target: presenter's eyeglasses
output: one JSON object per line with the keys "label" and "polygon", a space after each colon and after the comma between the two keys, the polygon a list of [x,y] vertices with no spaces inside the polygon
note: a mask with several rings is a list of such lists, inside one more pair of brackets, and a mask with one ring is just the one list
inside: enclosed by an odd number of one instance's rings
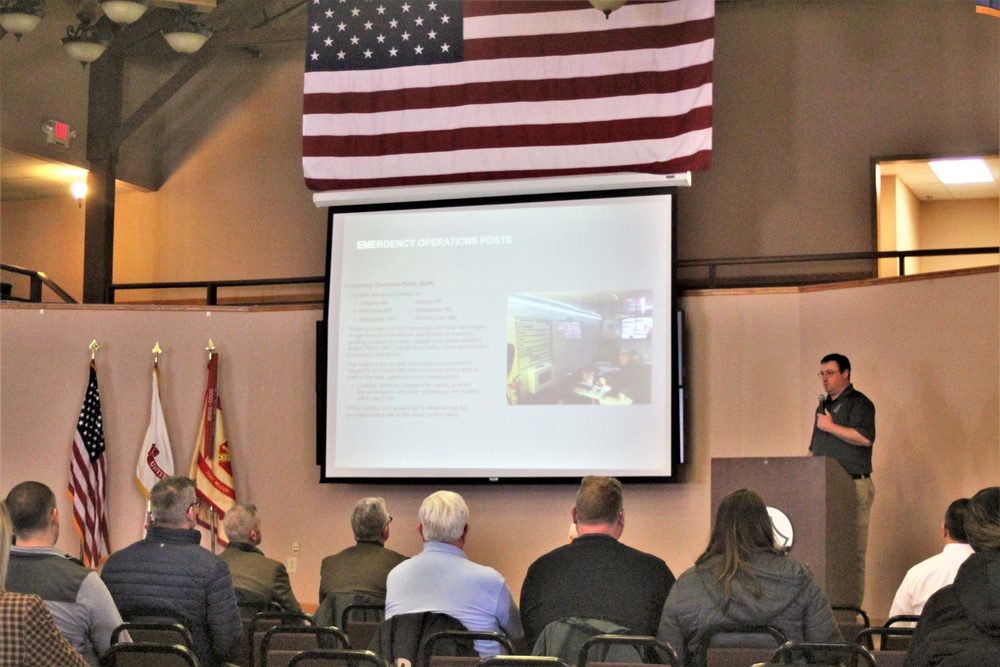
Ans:
{"label": "presenter's eyeglasses", "polygon": [[829,370],[825,371],[821,371],[817,373],[820,378],[826,377],[829,378],[841,373],[844,371],[838,371]]}

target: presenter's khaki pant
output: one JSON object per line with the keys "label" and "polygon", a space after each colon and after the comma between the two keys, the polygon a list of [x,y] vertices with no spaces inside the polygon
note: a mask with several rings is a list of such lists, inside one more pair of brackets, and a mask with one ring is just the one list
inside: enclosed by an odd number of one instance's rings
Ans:
{"label": "presenter's khaki pant", "polygon": [[875,495],[875,490],[872,478],[867,478],[854,480],[857,498],[857,580],[856,605],[862,609],[865,587],[866,557],[869,521],[871,509]]}

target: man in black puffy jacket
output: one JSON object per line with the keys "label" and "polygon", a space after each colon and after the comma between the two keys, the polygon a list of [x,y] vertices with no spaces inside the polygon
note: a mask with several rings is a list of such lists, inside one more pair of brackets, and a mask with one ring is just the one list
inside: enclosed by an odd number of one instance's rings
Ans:
{"label": "man in black puffy jacket", "polygon": [[200,667],[218,667],[226,661],[239,659],[244,637],[234,589],[229,569],[221,558],[199,546],[201,534],[195,529],[197,502],[194,483],[187,477],[177,476],[162,478],[151,490],[152,523],[145,538],[111,555],[103,567],[101,575],[122,615],[128,619],[130,610],[138,608],[159,608],[181,614],[188,622]]}

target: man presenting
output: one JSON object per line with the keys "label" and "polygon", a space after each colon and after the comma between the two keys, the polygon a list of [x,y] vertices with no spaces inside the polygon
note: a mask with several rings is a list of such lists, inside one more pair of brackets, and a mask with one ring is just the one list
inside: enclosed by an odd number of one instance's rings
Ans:
{"label": "man presenting", "polygon": [[238,601],[251,603],[270,602],[277,603],[285,613],[301,613],[302,609],[292,590],[287,570],[281,562],[266,557],[258,547],[262,540],[261,522],[255,506],[251,504],[236,504],[225,513],[224,526],[229,543],[220,556],[230,569]]}
{"label": "man presenting", "polygon": [[112,631],[123,622],[111,595],[98,574],[55,548],[59,533],[59,519],[55,495],[48,486],[39,482],[27,481],[14,486],[6,498],[17,542],[11,549],[6,588],[9,592],[35,594],[44,600],[59,630],[90,664],[98,665],[100,657],[109,649]]}
{"label": "man presenting", "polygon": [[675,578],[663,559],[619,543],[625,524],[621,483],[616,478],[589,476],[583,479],[571,514],[579,535],[570,542],[538,558],[529,568],[521,590],[520,606],[527,644],[531,648],[546,625],[553,621],[569,617],[609,620],[642,635],[655,635],[664,603]]}
{"label": "man presenting", "polygon": [[810,450],[814,456],[829,456],[836,459],[854,481],[857,498],[857,588],[854,600],[836,601],[861,607],[864,593],[865,567],[870,512],[875,493],[872,478],[872,449],[875,438],[875,408],[871,400],[854,388],[851,382],[851,364],[846,356],[835,353],[824,356],[821,361],[820,375],[826,396],[821,395],[815,418]]}

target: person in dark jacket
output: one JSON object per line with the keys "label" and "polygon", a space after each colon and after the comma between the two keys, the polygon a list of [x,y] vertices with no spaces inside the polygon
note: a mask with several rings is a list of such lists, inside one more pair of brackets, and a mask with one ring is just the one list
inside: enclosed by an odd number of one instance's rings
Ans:
{"label": "person in dark jacket", "polygon": [[228,565],[237,593],[238,603],[277,603],[285,613],[302,613],[302,609],[292,590],[288,573],[284,564],[279,561],[266,557],[259,547],[262,541],[261,521],[256,506],[252,504],[236,504],[226,512],[224,527],[229,543],[220,556]]}
{"label": "person in dark jacket", "polygon": [[527,646],[532,649],[546,626],[555,621],[571,617],[610,621],[641,635],[653,635],[669,590],[674,583],[674,575],[661,558],[635,549],[620,542],[625,526],[622,484],[613,477],[587,476],[582,480],[571,515],[578,534],[570,543],[541,556],[529,567],[521,589],[520,608]]}
{"label": "person in dark jacket", "polygon": [[682,665],[696,665],[698,658],[695,648],[709,631],[727,625],[769,625],[781,630],[789,641],[842,642],[843,638],[834,619],[828,600],[805,565],[782,554],[775,544],[772,524],[763,500],[753,490],[741,489],[730,494],[720,504],[708,547],[692,567],[680,576],[668,595],[660,621],[657,637],[675,648]]}
{"label": "person in dark jacket", "polygon": [[158,608],[180,613],[188,622],[200,667],[218,667],[228,660],[239,659],[243,646],[244,636],[229,568],[222,559],[199,545],[201,534],[195,528],[197,505],[194,483],[188,477],[165,477],[153,486],[150,500],[153,519],[145,538],[111,555],[104,565],[101,575],[122,615],[128,618],[129,610],[140,608]]}
{"label": "person in dark jacket", "polygon": [[953,583],[938,590],[925,605],[907,653],[905,667],[955,667],[1000,665],[1000,487],[994,486],[981,490],[970,499],[966,512],[965,527],[966,536],[975,551],[960,567]]}

